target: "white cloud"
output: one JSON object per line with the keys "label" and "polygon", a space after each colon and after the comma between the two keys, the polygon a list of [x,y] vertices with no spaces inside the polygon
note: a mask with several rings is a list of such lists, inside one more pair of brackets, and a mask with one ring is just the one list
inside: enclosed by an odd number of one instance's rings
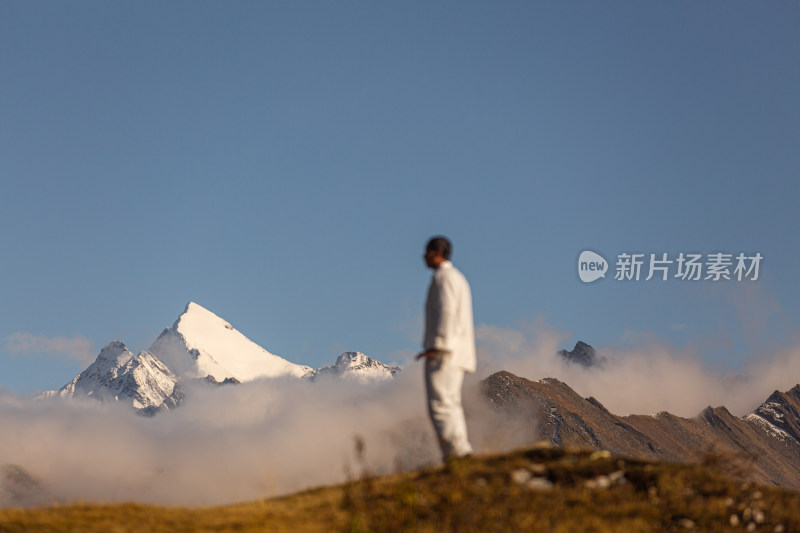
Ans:
{"label": "white cloud", "polygon": [[[128,406],[112,403],[101,404],[88,399],[27,400],[11,395],[0,396],[0,465],[17,464],[43,483],[52,501],[133,501],[180,505],[207,505],[255,499],[343,481],[366,471],[375,474],[390,473],[400,469],[414,469],[437,462],[440,453],[426,412],[421,364],[408,360],[406,369],[393,380],[354,387],[352,381],[335,378],[319,379],[312,383],[296,379],[267,379],[215,388],[195,383],[189,385],[184,406],[149,419],[135,415]],[[479,387],[473,382],[465,387],[470,436],[479,452],[492,452],[524,445],[525,428],[514,428],[481,400]],[[359,437],[365,444],[364,462],[357,459],[354,442]],[[0,505],[20,504],[3,500],[3,480],[0,475]]]}
{"label": "white cloud", "polygon": [[72,338],[62,337],[53,337],[37,336],[27,332],[15,332],[3,339],[6,351],[12,354],[20,356],[54,356],[72,359],[83,365],[89,365],[96,357],[95,349],[93,343],[83,336],[76,336]]}

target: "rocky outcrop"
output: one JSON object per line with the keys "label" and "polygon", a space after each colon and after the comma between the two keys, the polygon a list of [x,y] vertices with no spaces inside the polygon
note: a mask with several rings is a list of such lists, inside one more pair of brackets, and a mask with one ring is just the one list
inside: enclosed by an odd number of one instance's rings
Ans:
{"label": "rocky outcrop", "polygon": [[578,341],[572,351],[568,351],[564,349],[560,350],[557,352],[566,362],[580,365],[588,368],[593,367],[602,366],[605,362],[605,358],[598,355],[592,346],[582,341]]}

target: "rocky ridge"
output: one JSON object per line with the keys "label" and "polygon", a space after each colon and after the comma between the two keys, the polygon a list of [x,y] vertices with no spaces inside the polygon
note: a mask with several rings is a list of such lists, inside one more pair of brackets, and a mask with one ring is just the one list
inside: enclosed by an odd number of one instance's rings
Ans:
{"label": "rocky ridge", "polygon": [[483,381],[484,390],[491,405],[513,420],[521,421],[532,427],[535,434],[534,440],[543,440],[559,446],[578,446],[606,450],[616,455],[671,462],[699,462],[714,454],[725,457],[732,463],[738,464],[749,479],[762,483],[800,489],[800,441],[797,430],[800,426],[800,384],[785,393],[775,392],[753,413],[743,417],[734,416],[724,407],[707,407],[694,418],[685,418],[662,412],[652,416],[644,415],[619,416],[610,412],[595,398],[583,398],[562,381],[550,378],[534,382],[506,372],[497,372]]}
{"label": "rocky ridge", "polygon": [[605,362],[605,358],[597,354],[596,350],[590,345],[582,341],[578,341],[572,351],[568,351],[565,349],[560,350],[556,353],[569,363],[576,364],[586,367],[598,367],[603,366]]}

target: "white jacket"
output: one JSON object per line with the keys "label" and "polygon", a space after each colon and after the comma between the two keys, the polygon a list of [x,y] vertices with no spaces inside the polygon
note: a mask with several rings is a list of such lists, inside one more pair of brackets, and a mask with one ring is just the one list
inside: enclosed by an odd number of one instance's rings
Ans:
{"label": "white jacket", "polygon": [[476,359],[471,294],[469,285],[463,274],[454,267],[450,261],[445,261],[434,271],[428,291],[425,309],[425,331],[423,341],[423,350],[439,350],[445,352],[450,361],[467,372],[474,372],[476,368]]}

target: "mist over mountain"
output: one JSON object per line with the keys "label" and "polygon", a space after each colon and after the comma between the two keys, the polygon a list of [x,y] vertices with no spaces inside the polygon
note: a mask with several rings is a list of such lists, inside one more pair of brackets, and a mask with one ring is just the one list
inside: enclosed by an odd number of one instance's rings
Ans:
{"label": "mist over mountain", "polygon": [[[403,371],[358,352],[343,352],[333,365],[315,370],[286,360],[255,344],[213,312],[191,302],[171,327],[164,330],[148,349],[134,355],[121,341],[109,342],[93,363],[61,389],[35,401],[0,392],[0,505],[24,505],[81,500],[137,501],[161,504],[208,505],[266,497],[345,480],[366,468],[374,475],[418,468],[438,462],[438,451],[425,407],[423,381],[415,361],[408,359]],[[691,358],[658,350],[630,355],[578,342],[572,351],[559,350],[564,340],[547,332],[537,334],[535,346],[516,334],[480,326],[477,330],[482,369],[465,379],[464,398],[470,437],[477,453],[501,452],[540,441],[610,450],[618,454],[669,461],[694,461],[713,448],[753,458],[752,480],[794,488],[799,473],[800,387],[783,392],[761,392],[767,383],[785,384],[799,360],[794,350],[779,353],[742,372],[747,377],[733,381],[709,374]],[[704,407],[699,401],[715,391],[727,391],[740,407]],[[681,413],[637,414],[665,404],[682,406]]]}

